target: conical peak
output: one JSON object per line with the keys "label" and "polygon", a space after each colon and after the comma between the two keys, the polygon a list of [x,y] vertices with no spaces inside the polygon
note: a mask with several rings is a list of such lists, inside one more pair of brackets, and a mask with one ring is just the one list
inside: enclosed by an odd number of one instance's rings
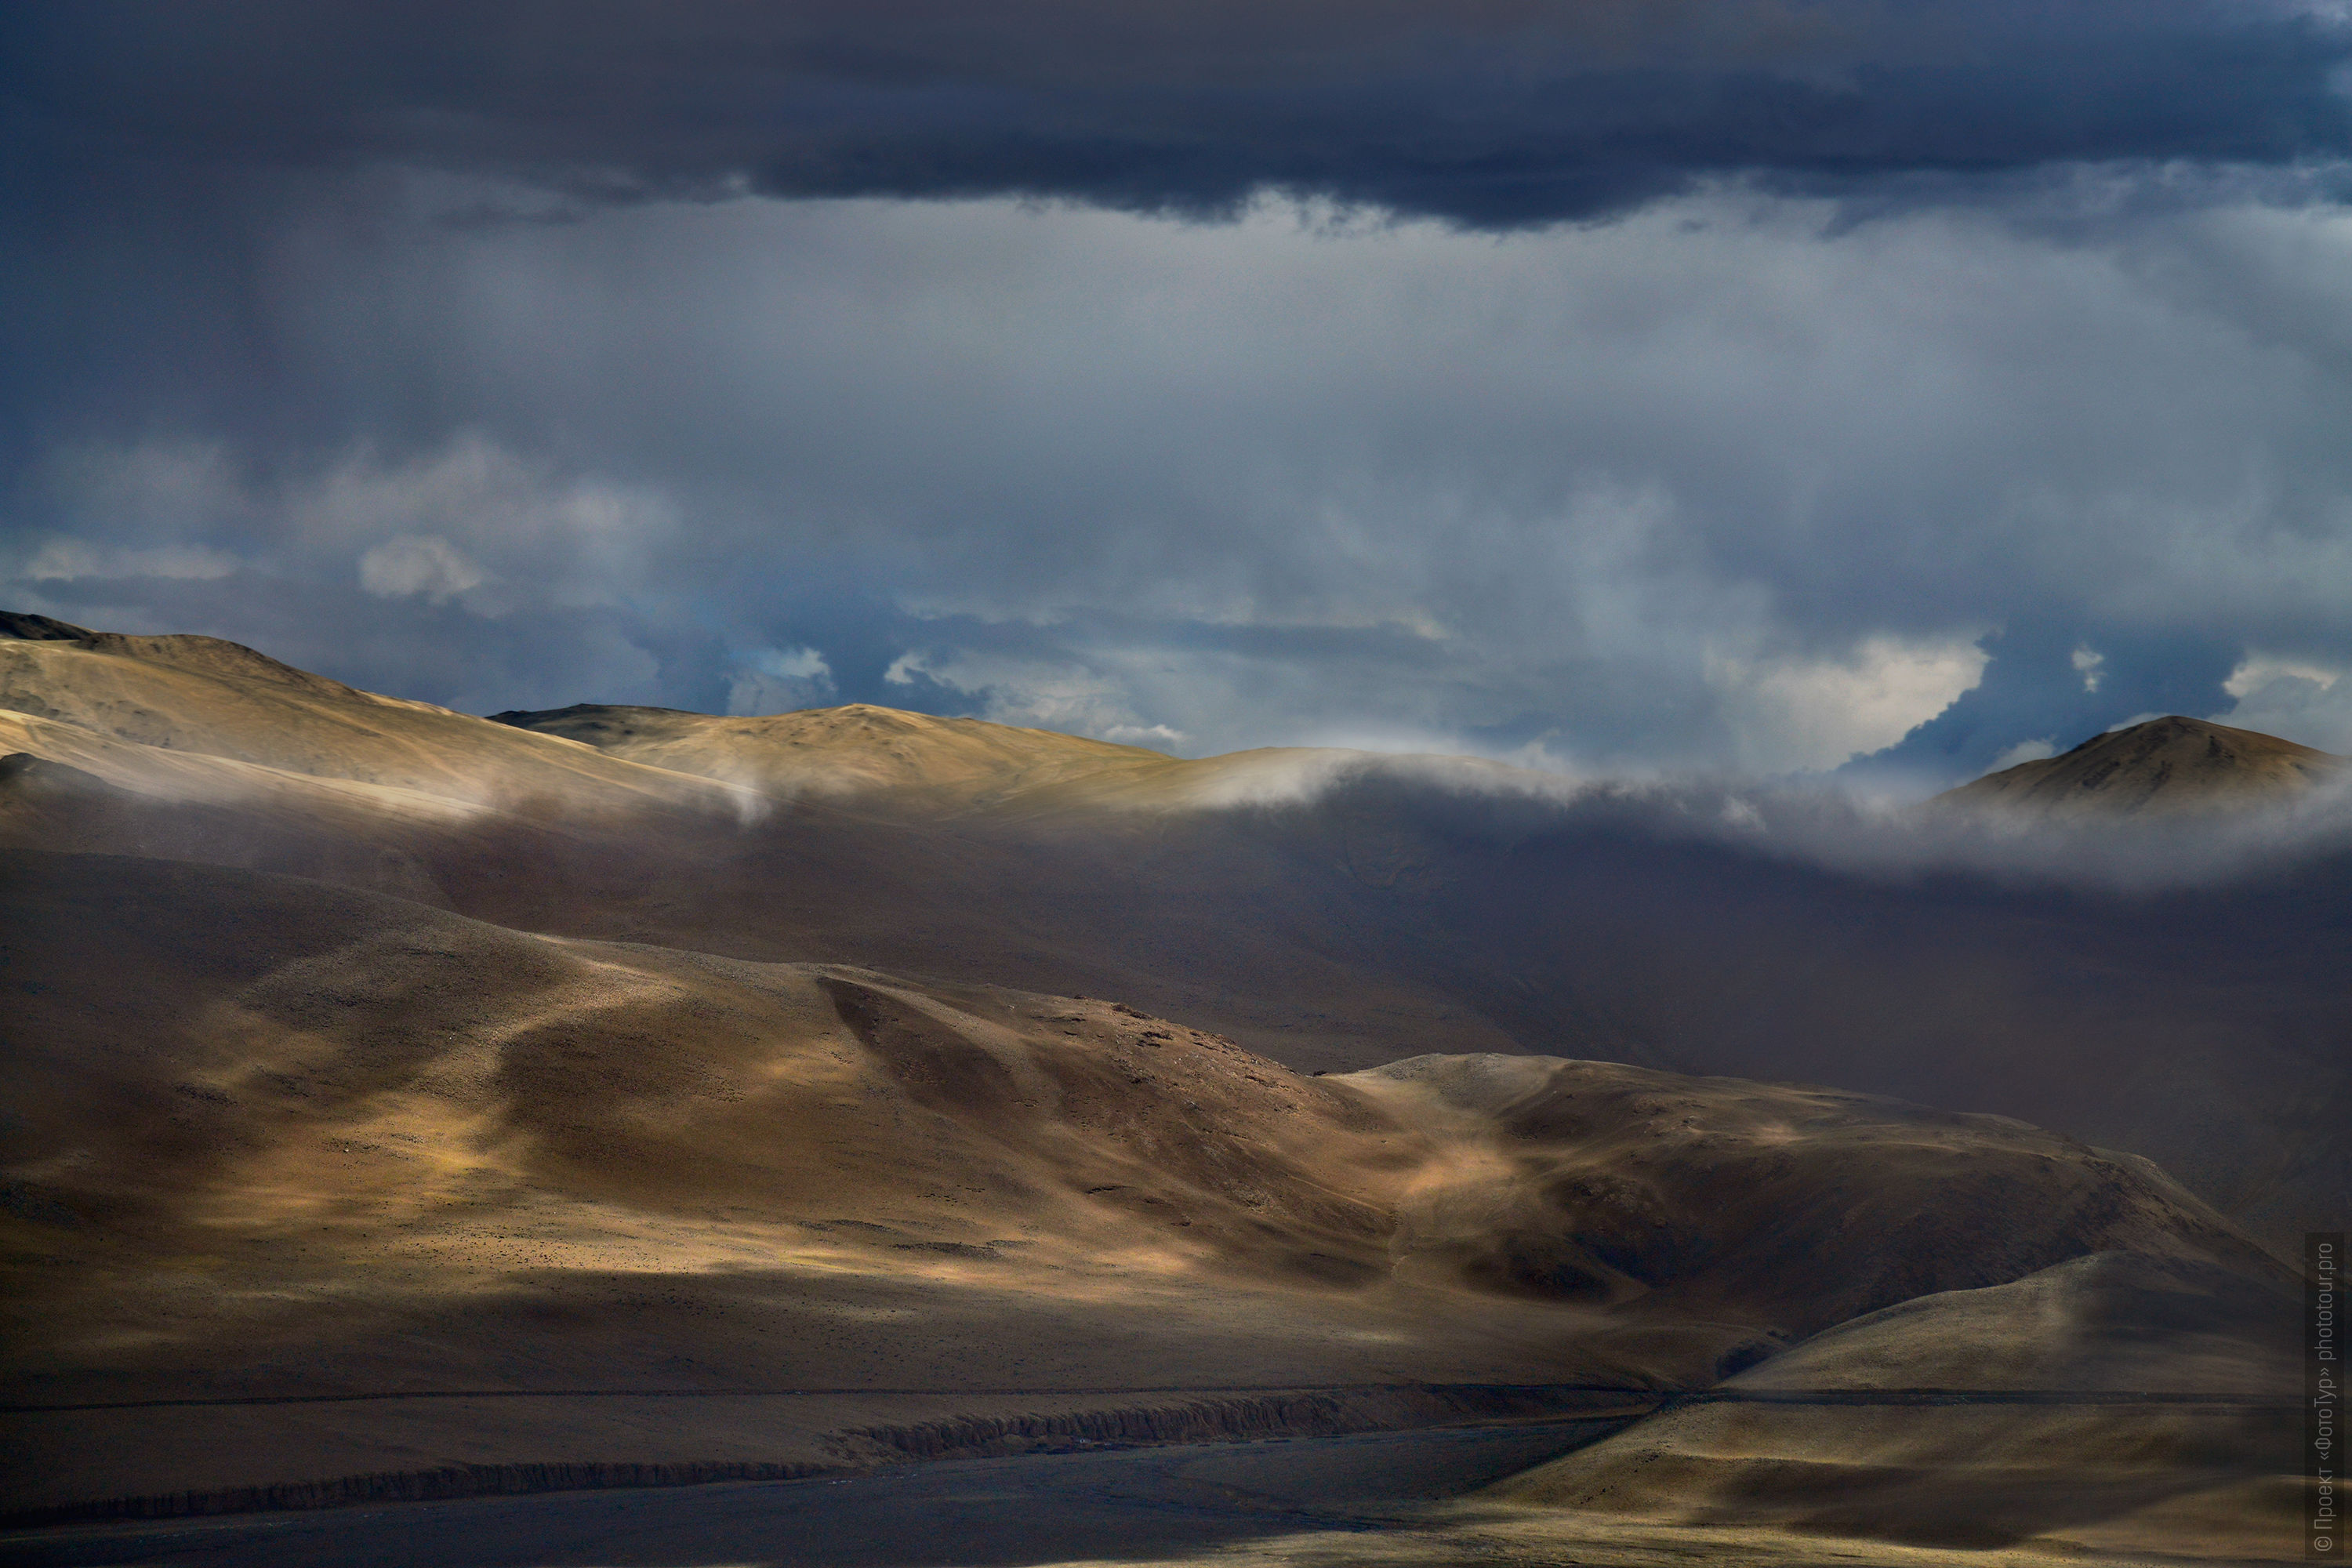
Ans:
{"label": "conical peak", "polygon": [[2282,802],[2339,773],[2345,759],[2277,737],[2179,715],[2167,715],[2090,737],[2064,753],[1994,773],[1937,798],[1941,802],[2048,816],[2105,816],[2241,807]]}

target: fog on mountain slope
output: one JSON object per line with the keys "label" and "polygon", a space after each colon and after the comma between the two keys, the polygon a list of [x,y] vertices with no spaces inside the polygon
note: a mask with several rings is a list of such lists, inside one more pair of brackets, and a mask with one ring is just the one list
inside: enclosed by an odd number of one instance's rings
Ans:
{"label": "fog on mountain slope", "polygon": [[[1116,749],[964,722],[985,753],[1114,759],[1105,769],[1026,788],[801,795],[748,823],[731,791],[549,735],[355,694],[300,699],[275,674],[189,676],[176,664],[65,639],[15,655],[20,700],[80,720],[16,720],[9,744],[103,780],[99,789],[62,790],[27,773],[0,795],[0,820],[20,843],[238,864],[381,889],[520,928],[689,947],[753,959],[849,963],[1038,991],[1111,995],[1214,1029],[1296,1068],[1355,1069],[1415,1051],[1537,1051],[1766,1079],[1799,1079],[2023,1118],[2157,1159],[2228,1212],[2282,1239],[2352,1207],[2330,1120],[2352,1097],[2352,1073],[2333,1044],[2352,1023],[2336,955],[2352,909],[2332,838],[2270,843],[2241,870],[2111,892],[2064,875],[2077,837],[2105,855],[2170,868],[2227,848],[2239,819],[2159,816],[2142,826],[1947,828],[1948,812],[1879,822],[1828,804],[1742,796],[1763,813],[1727,820],[1724,795],[1574,786],[1533,794],[1501,768],[1406,765],[1339,752],[1129,763]],[[331,741],[346,748],[318,779],[280,766]],[[1949,843],[1991,845],[1985,860],[1946,852]],[[465,798],[388,792],[441,783]]]}
{"label": "fog on mountain slope", "polygon": [[1472,757],[1387,754],[1329,747],[1268,747],[1189,761],[1146,749],[971,719],[950,719],[861,704],[752,717],[719,717],[669,710],[583,704],[545,712],[510,711],[490,716],[494,721],[582,742],[618,757],[795,796],[803,791],[858,805],[861,809],[933,817],[984,812],[1001,820],[1109,811],[1173,812],[1301,803],[1368,771],[1414,777],[1439,787],[1522,795],[1545,801],[1573,797],[1583,786],[1579,780]]}
{"label": "fog on mountain slope", "polygon": [[[1138,1384],[1200,1392],[1199,1422],[1244,1421],[1236,1386],[1381,1385],[1348,1420],[1431,1419],[1429,1383],[1699,1386],[1765,1358],[1722,1390],[1806,1394],[1968,1375],[1979,1389],[2046,1379],[2190,1394],[2218,1378],[2268,1391],[2284,1272],[2264,1245],[2343,1211],[2345,857],[2319,837],[2222,872],[2135,889],[2018,864],[2096,830],[1868,818],[1818,803],[1545,779],[1471,762],[1286,751],[1190,762],[1046,733],[853,708],[743,721],[609,708],[534,716],[578,740],[358,692],[209,638],[123,638],[20,617],[1,644],[0,884],[10,908],[9,1377],[38,1405],[163,1394],[541,1390],[553,1404],[389,1402],[328,1416],[244,1406],[34,1415],[48,1463],[11,1495],[52,1502],[97,1495],[584,1452],[657,1461],[866,1462],[922,1421],[1062,1417]],[[2094,1525],[2132,1551],[2187,1508],[2231,1542],[2280,1510],[2265,1416],[2206,1427],[2063,1410],[2003,1417],[1706,1407],[1660,1416],[1526,1484],[1518,1502],[1674,1527],[1744,1510],[1763,1528],[2023,1541]],[[602,1405],[570,1390],[850,1388],[796,1405]],[[1801,1465],[1855,1482],[1853,1507],[1823,1513]],[[2084,1458],[2136,1430],[2156,1445],[2112,1474]],[[1818,848],[1840,824],[1912,858]],[[2111,844],[2198,843],[2196,816]],[[1680,1504],[1636,1476],[1683,1476]]]}

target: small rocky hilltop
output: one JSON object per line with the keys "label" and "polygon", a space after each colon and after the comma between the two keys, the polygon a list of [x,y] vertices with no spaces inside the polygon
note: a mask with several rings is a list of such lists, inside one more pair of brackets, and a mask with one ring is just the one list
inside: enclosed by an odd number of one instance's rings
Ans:
{"label": "small rocky hilltop", "polygon": [[2063,818],[2101,818],[2240,808],[2286,802],[2341,775],[2347,759],[2273,736],[2179,716],[2167,716],[2097,735],[2062,754],[1993,773],[1937,797],[1935,804]]}

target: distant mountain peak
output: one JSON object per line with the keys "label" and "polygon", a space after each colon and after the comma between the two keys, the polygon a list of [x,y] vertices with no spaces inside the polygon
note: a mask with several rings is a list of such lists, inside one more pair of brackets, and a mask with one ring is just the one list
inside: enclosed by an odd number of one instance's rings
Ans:
{"label": "distant mountain peak", "polygon": [[2171,714],[2094,736],[2063,753],[1994,773],[1937,796],[1935,803],[2049,816],[2108,817],[2244,807],[2284,801],[2341,773],[2346,759],[2271,735]]}

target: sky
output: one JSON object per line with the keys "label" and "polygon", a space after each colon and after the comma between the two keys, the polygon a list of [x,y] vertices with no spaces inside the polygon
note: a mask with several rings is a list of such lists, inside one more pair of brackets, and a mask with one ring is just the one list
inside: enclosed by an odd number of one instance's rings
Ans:
{"label": "sky", "polygon": [[2352,19],[2342,5],[2161,0],[805,0],[799,4],[27,4],[0,12],[0,605],[112,630],[224,636],[366,688],[481,712],[601,700],[753,713],[855,700],[1045,726],[1195,755],[1279,743],[1462,752],[1584,773],[1810,774],[1922,788],[2059,749],[2137,717],[2181,711],[2352,752]]}

